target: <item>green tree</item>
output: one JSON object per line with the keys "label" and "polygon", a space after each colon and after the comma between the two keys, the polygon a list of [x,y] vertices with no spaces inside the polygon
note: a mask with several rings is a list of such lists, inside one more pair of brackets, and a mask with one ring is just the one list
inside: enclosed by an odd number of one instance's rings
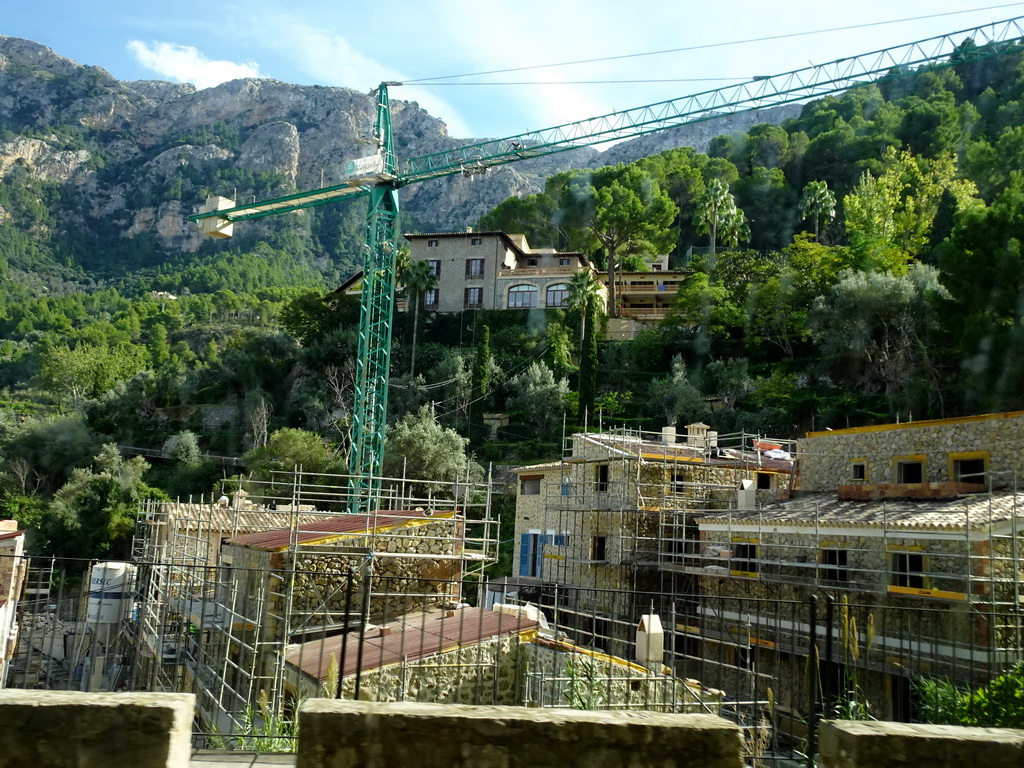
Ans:
{"label": "green tree", "polygon": [[720,179],[714,178],[708,185],[698,204],[696,216],[697,229],[700,233],[709,235],[709,257],[712,261],[716,252],[716,245],[719,239],[720,231],[728,232],[730,237],[738,240],[745,222],[745,217],[741,219],[735,200],[729,192],[728,186]]}
{"label": "green tree", "polygon": [[455,489],[454,483],[475,482],[483,478],[483,470],[467,453],[468,441],[453,430],[445,427],[439,423],[431,406],[424,405],[416,413],[408,414],[387,430],[383,476],[421,481],[413,484],[411,492],[418,495],[451,496]]}
{"label": "green tree", "polygon": [[579,270],[570,279],[567,306],[579,318],[580,338],[578,400],[577,420],[582,424],[593,405],[596,392],[598,362],[597,325],[601,310],[600,285],[590,270]]}
{"label": "green tree", "polygon": [[54,531],[51,536],[58,555],[86,558],[128,558],[139,502],[145,498],[167,499],[163,493],[146,485],[141,479],[150,466],[142,457],[123,460],[116,445],[106,443],[97,454],[92,468],[76,468],[67,483],[55,494],[52,505]]}
{"label": "green tree", "polygon": [[244,456],[244,461],[251,475],[263,480],[272,480],[274,471],[290,473],[297,468],[313,476],[321,476],[342,471],[342,462],[337,454],[320,435],[309,431],[293,428],[282,428],[273,432],[269,437],[266,445],[255,448]]}
{"label": "green tree", "polygon": [[546,438],[552,426],[565,410],[566,397],[569,392],[568,382],[564,379],[556,380],[552,371],[544,363],[536,362],[512,380],[510,387],[514,393],[507,402],[511,408],[523,414],[527,423],[535,425],[539,436]]}
{"label": "green tree", "polygon": [[415,376],[415,362],[419,315],[425,292],[437,286],[437,279],[429,263],[424,260],[418,260],[411,263],[404,273],[403,284],[407,291],[408,301],[412,304],[413,314],[413,321],[410,369],[410,376]]}
{"label": "green tree", "polygon": [[635,166],[620,168],[619,176],[606,185],[593,188],[594,208],[588,226],[603,248],[607,259],[609,282],[608,313],[617,318],[616,280],[617,256],[626,246],[634,252],[663,252],[670,248],[675,238],[671,227],[678,210],[667,195],[649,175]]}
{"label": "green tree", "polygon": [[701,415],[704,410],[703,397],[698,389],[689,380],[685,363],[681,355],[676,355],[672,361],[670,375],[652,380],[648,390],[648,401],[652,407],[659,409],[664,416],[664,423],[669,426],[675,426],[681,415],[688,421]]}
{"label": "green tree", "polygon": [[813,221],[815,242],[820,241],[820,224],[829,222],[836,217],[836,201],[834,193],[829,189],[826,181],[810,181],[804,188],[800,204],[800,212],[802,217]]}
{"label": "green tree", "polygon": [[935,302],[949,294],[939,281],[938,271],[926,265],[916,264],[904,275],[848,271],[843,274],[829,295],[818,299],[809,319],[813,334],[830,369],[837,380],[866,392],[878,392],[885,395],[893,408],[913,406],[918,412],[942,409],[935,362],[930,351],[938,323]]}

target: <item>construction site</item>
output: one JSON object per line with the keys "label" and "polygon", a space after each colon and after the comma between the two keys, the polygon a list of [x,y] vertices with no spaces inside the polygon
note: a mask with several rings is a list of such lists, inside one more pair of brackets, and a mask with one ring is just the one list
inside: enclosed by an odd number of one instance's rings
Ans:
{"label": "construction site", "polygon": [[[959,422],[898,425],[885,434],[831,433],[790,443],[748,434],[716,435],[703,424],[689,425],[686,433],[590,432],[567,436],[561,460],[517,468],[513,575],[498,577],[487,572],[498,557],[500,523],[490,505],[498,483],[381,481],[381,506],[374,514],[347,513],[353,484],[283,471],[267,482],[243,481],[216,500],[148,504],[140,516],[131,563],[94,563],[80,583],[70,573],[86,564],[37,559],[29,561],[18,643],[7,681],[10,687],[194,692],[197,696],[196,744],[287,750],[297,703],[312,696],[397,701],[720,713],[744,725],[752,753],[780,765],[802,752],[815,719],[843,712],[897,720],[919,719],[919,681],[940,678],[974,690],[1022,659],[1020,517],[1011,447],[1024,413]],[[828,480],[822,464],[839,468],[842,478]],[[871,438],[874,455],[855,442]],[[912,440],[916,449],[885,443]],[[998,441],[983,433],[998,427]]]}

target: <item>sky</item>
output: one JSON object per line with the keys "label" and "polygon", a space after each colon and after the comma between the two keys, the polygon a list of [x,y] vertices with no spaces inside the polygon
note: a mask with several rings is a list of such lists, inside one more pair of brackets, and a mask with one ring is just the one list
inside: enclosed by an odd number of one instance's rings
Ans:
{"label": "sky", "polygon": [[[774,74],[1023,15],[1024,4],[954,0],[859,0],[853,3],[830,0],[738,0],[654,2],[619,0],[522,0],[501,4],[484,0],[392,0],[388,3],[345,0],[259,0],[146,4],[119,0],[39,0],[31,3],[10,1],[0,16],[0,35],[31,39],[78,63],[101,67],[120,80],[158,79],[210,87],[238,77],[261,77],[305,85],[343,86],[367,93],[383,80],[407,83],[391,90],[391,98],[413,101],[446,122],[451,135],[461,138],[503,137],[725,86],[759,75]],[[542,66],[612,57],[616,59],[555,67]],[[466,74],[473,76],[424,83],[411,82]],[[527,67],[525,71],[476,74]]]}

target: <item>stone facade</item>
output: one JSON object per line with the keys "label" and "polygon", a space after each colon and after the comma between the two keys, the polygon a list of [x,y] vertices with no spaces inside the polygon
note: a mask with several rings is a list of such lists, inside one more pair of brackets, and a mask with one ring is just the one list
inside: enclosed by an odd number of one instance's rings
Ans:
{"label": "stone facade", "polygon": [[[924,464],[923,482],[956,481],[951,463],[962,456],[986,460],[986,471],[994,487],[1011,485],[1015,476],[1024,477],[1024,453],[1020,449],[1024,436],[1024,411],[978,416],[810,433],[807,438],[798,441],[799,467],[799,488],[804,491],[833,491],[840,485],[857,481],[875,484],[902,482],[898,475],[898,464],[901,458],[915,458]],[[864,463],[864,476],[856,479],[854,465]]]}
{"label": "stone facade", "polygon": [[[576,271],[593,269],[582,253],[560,253],[550,249],[532,250],[523,235],[500,232],[467,232],[405,235],[410,244],[410,260],[433,262],[437,279],[434,303],[427,302],[427,309],[444,313],[462,312],[468,309],[499,309],[560,308],[564,306],[564,294],[549,289],[567,284]],[[510,299],[510,290],[518,286],[525,286],[536,290],[530,298],[524,293],[520,298],[531,303],[524,305]]]}

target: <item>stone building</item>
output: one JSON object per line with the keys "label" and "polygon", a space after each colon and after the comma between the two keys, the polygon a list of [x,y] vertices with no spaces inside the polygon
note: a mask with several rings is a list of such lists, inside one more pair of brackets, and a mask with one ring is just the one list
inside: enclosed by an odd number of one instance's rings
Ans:
{"label": "stone building", "polygon": [[0,688],[4,687],[7,680],[8,665],[15,654],[18,638],[17,608],[26,576],[28,565],[24,552],[25,542],[25,530],[19,530],[17,522],[13,520],[0,520]]}
{"label": "stone building", "polygon": [[[691,637],[715,649],[727,663],[747,669],[790,666],[794,674],[776,679],[774,694],[780,706],[807,712],[805,669],[812,644],[820,661],[823,688],[844,706],[855,700],[875,717],[904,720],[915,716],[917,678],[945,678],[965,686],[980,686],[1022,657],[1020,602],[1023,494],[1015,492],[1024,414],[1012,413],[812,433],[799,442],[797,497],[765,505],[744,505],[701,516],[683,566],[700,579],[699,598],[691,616]],[[834,603],[831,625],[822,611],[811,622],[811,596]]]}
{"label": "stone building", "polygon": [[436,288],[426,291],[423,304],[427,310],[448,313],[476,309],[539,309],[561,308],[566,305],[570,279],[578,270],[594,271],[583,253],[531,248],[523,235],[500,232],[476,232],[468,230],[458,233],[407,234],[405,238],[410,242],[410,261],[426,261],[431,267],[437,281]]}
{"label": "stone building", "polygon": [[343,698],[356,699],[357,678],[360,698],[378,701],[411,701],[455,704],[717,712],[721,701],[721,692],[705,688],[695,681],[676,678],[666,669],[652,670],[625,659],[588,651],[559,638],[543,624],[526,616],[460,605],[453,609],[409,614],[386,625],[370,628],[362,639],[355,634],[314,639],[288,648],[286,673],[289,696],[296,700],[336,695],[339,680]]}
{"label": "stone building", "polygon": [[755,436],[719,436],[703,424],[693,424],[680,442],[673,427],[658,435],[623,432],[573,434],[566,457],[562,461],[519,467],[514,559],[519,577],[531,577],[560,589],[559,625],[574,633],[578,641],[622,653],[632,625],[647,606],[641,593],[670,593],[691,588],[676,578],[686,527],[694,522],[685,516],[733,505],[740,490],[765,501],[788,494],[793,463],[775,442],[776,459],[757,449]]}

